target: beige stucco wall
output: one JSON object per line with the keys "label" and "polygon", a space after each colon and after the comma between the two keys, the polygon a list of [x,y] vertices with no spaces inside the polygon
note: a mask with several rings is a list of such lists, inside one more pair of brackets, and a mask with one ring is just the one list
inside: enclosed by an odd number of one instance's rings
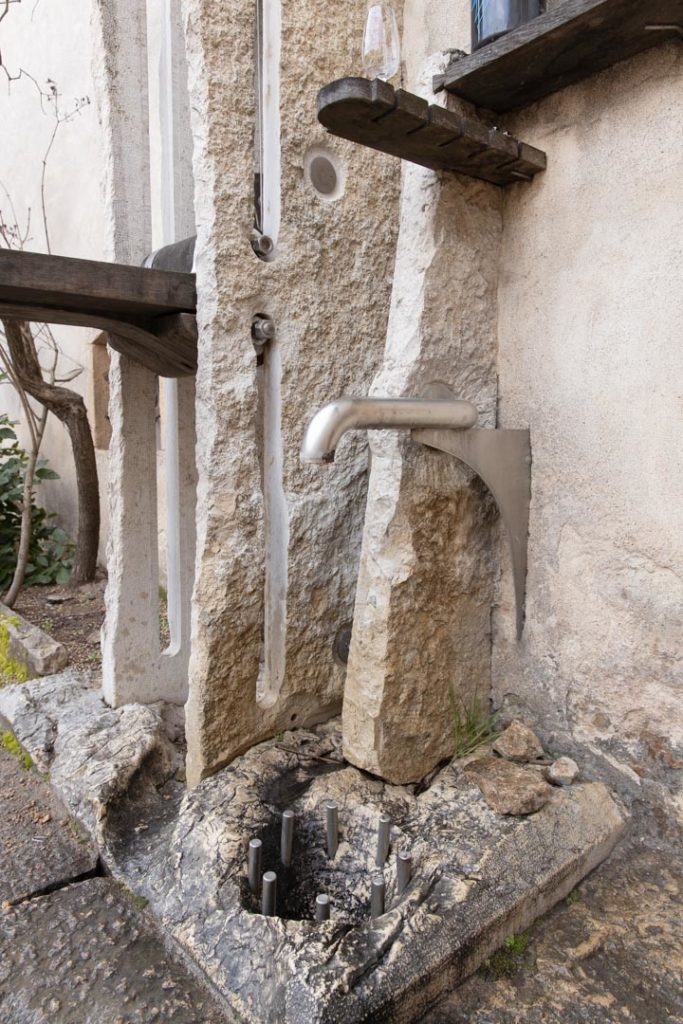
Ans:
{"label": "beige stucco wall", "polygon": [[494,627],[494,690],[497,701],[509,693],[521,697],[549,725],[568,725],[576,736],[614,749],[620,760],[648,773],[672,760],[665,748],[683,742],[683,373],[683,48],[672,42],[551,97],[506,122],[516,134],[547,151],[549,168],[529,189],[513,189],[506,196],[498,300],[500,419],[503,426],[531,426],[533,466],[526,631],[520,646],[514,640],[510,579],[506,572]]}

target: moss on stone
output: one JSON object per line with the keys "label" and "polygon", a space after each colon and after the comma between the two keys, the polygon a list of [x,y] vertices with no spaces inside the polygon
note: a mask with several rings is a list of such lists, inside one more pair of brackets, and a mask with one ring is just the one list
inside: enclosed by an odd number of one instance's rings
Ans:
{"label": "moss on stone", "polygon": [[26,665],[10,655],[10,639],[9,626],[19,627],[19,618],[0,614],[0,687],[13,683],[19,683],[26,682],[28,678],[28,671]]}
{"label": "moss on stone", "polygon": [[5,731],[0,736],[0,742],[5,750],[10,754],[18,758],[23,768],[27,770],[33,766],[33,762],[29,754],[24,750],[14,734],[10,731]]}

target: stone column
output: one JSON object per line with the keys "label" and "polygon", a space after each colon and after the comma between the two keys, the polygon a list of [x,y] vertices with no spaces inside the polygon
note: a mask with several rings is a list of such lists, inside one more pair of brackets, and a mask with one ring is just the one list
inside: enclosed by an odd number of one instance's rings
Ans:
{"label": "stone column", "polygon": [[[318,407],[344,393],[367,394],[384,346],[395,241],[400,163],[394,159],[327,136],[316,118],[316,91],[336,78],[358,72],[366,0],[349,0],[333,5],[292,0],[269,12],[268,25],[282,24],[279,41],[281,190],[279,237],[274,261],[262,262],[251,250],[250,235],[254,219],[255,114],[254,75],[255,1],[237,0],[229,6],[210,0],[184,0],[194,130],[200,342],[197,382],[198,536],[189,699],[187,707],[188,781],[195,782],[254,743],[292,725],[306,726],[340,711],[345,672],[334,653],[335,636],[352,618],[367,474],[367,438],[351,438],[338,464],[328,470],[300,465],[299,450],[305,426]],[[305,175],[313,146],[338,164],[338,199],[316,193]],[[259,313],[273,317],[278,338],[259,365],[250,336],[252,318]]]}
{"label": "stone column", "polygon": [[[460,709],[489,708],[491,647],[490,618],[493,598],[492,501],[482,483],[452,457],[423,448],[403,434],[374,432],[371,439],[372,462],[352,638],[343,707],[344,754],[351,762],[396,784],[417,781],[452,753],[454,704]],[[495,426],[497,325],[496,294],[502,219],[502,193],[496,186],[407,165],[403,181],[399,236],[384,364],[372,387],[375,395],[420,397],[433,381],[447,385],[456,396],[473,402],[479,412],[479,426]],[[441,67],[440,59],[425,66],[416,90],[432,101],[431,75]]]}

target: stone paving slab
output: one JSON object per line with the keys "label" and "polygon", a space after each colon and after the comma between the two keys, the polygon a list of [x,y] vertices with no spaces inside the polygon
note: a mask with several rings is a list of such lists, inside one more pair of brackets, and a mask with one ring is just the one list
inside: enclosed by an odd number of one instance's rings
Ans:
{"label": "stone paving slab", "polygon": [[156,1021],[166,1024],[225,1024],[227,1019],[202,986],[180,963],[171,961],[158,936],[151,930],[123,889],[110,879],[94,878],[27,902],[0,914],[0,1020],[5,1024],[151,1024]]}
{"label": "stone paving slab", "polygon": [[97,863],[97,852],[83,830],[76,825],[48,787],[34,771],[22,770],[19,759],[0,748],[0,855],[2,866],[0,872],[0,903],[17,902],[35,893],[95,871]]}
{"label": "stone paving slab", "polygon": [[[606,862],[529,932],[530,945],[517,966],[499,976],[484,968],[448,996],[421,1020],[420,1024],[683,1024],[683,837],[680,832],[660,836],[655,814],[648,815]],[[506,969],[505,959],[498,966]]]}

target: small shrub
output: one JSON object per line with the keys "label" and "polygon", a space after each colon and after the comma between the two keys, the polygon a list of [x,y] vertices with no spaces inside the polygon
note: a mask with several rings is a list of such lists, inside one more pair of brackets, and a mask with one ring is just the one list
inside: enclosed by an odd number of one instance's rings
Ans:
{"label": "small shrub", "polygon": [[470,700],[466,702],[451,689],[450,691],[452,714],[452,723],[454,747],[454,758],[460,758],[471,752],[498,732],[498,713],[492,713],[481,702],[476,695]]}
{"label": "small shrub", "polygon": [[[0,593],[8,588],[13,580],[21,531],[24,471],[28,457],[18,441],[13,423],[6,414],[0,414]],[[32,512],[32,533],[25,579],[25,585],[65,584],[68,580],[72,563],[73,546],[64,531],[50,522],[53,516],[34,502]],[[36,471],[36,480],[57,479],[59,475],[48,467],[46,460],[40,459]]]}
{"label": "small shrub", "polygon": [[24,770],[32,768],[33,762],[29,754],[23,750],[19,742],[12,732],[8,731],[0,734],[0,741],[4,749],[10,754],[19,758],[21,764]]}
{"label": "small shrub", "polygon": [[566,902],[567,906],[573,906],[580,902],[580,896],[579,892],[575,888],[566,898]]}
{"label": "small shrub", "polygon": [[508,936],[502,947],[482,964],[482,971],[493,980],[498,980],[504,977],[511,977],[526,965],[527,960],[526,955],[530,940],[526,932],[521,934]]}

